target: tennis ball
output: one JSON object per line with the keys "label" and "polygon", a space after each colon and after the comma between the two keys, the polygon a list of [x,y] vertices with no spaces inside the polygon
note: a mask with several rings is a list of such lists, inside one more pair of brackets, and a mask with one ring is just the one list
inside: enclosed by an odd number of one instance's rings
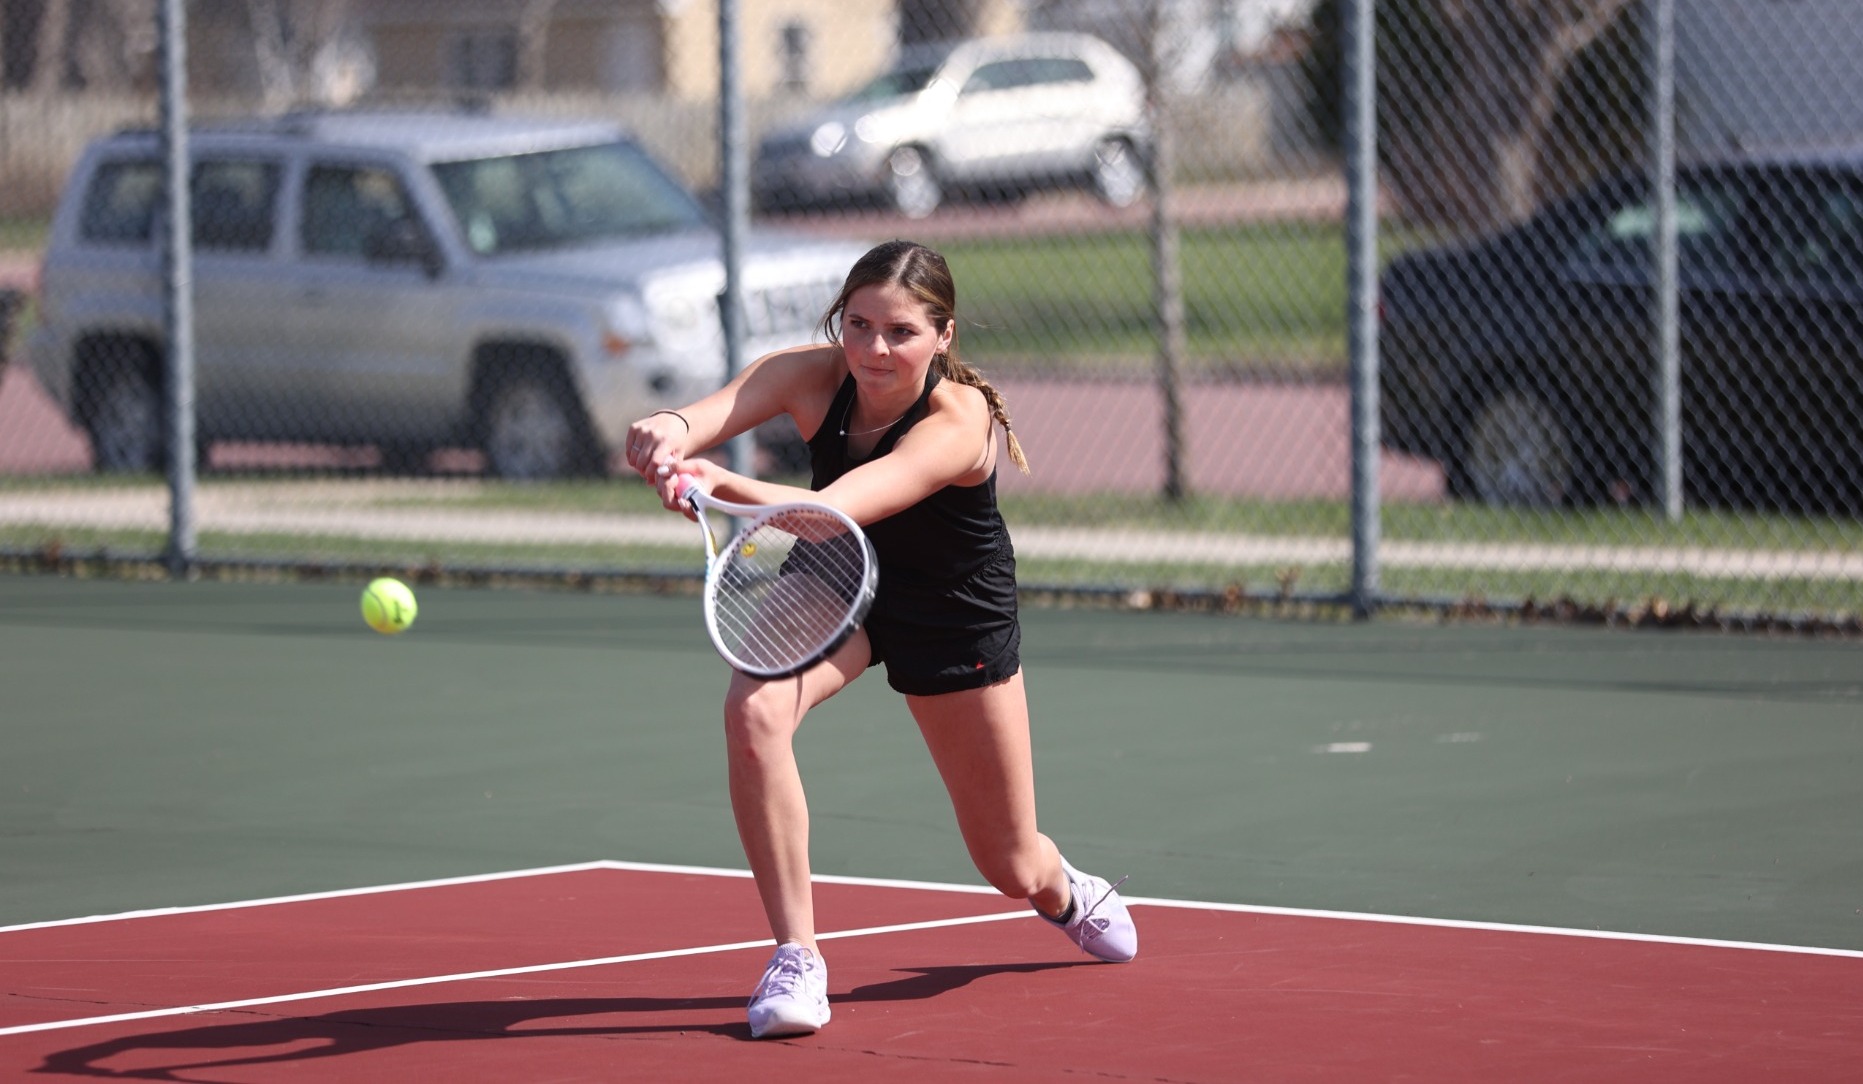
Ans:
{"label": "tennis ball", "polygon": [[361,609],[365,622],[377,632],[390,635],[405,631],[414,621],[417,614],[416,600],[410,589],[399,580],[385,577],[371,581],[361,596]]}

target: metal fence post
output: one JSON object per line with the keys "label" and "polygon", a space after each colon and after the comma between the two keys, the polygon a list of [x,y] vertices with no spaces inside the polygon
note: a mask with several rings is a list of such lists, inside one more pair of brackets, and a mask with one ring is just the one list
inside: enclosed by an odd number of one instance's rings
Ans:
{"label": "metal fence post", "polygon": [[1347,176],[1347,327],[1351,384],[1351,479],[1352,567],[1350,594],[1354,615],[1365,618],[1374,610],[1379,590],[1378,553],[1380,537],[1377,242],[1380,228],[1377,214],[1375,65],[1376,61],[1373,0],[1353,0],[1348,6],[1345,28],[1345,165]]}
{"label": "metal fence post", "polygon": [[1664,517],[1670,522],[1679,522],[1683,512],[1680,418],[1678,256],[1675,199],[1674,70],[1674,0],[1652,0],[1647,15],[1653,86],[1651,151],[1655,241],[1655,319],[1658,380],[1656,423],[1659,443],[1660,490]]}
{"label": "metal fence post", "polygon": [[1172,175],[1176,156],[1172,128],[1169,51],[1165,0],[1153,0],[1145,28],[1145,80],[1152,146],[1148,160],[1153,196],[1149,233],[1153,278],[1157,379],[1163,408],[1164,498],[1171,503],[1181,503],[1186,497],[1182,370],[1187,351],[1185,306],[1183,297],[1179,229],[1174,217]]}
{"label": "metal fence post", "polygon": [[170,533],[164,561],[171,575],[180,578],[190,574],[196,557],[195,484],[194,354],[191,193],[187,126],[186,25],[183,0],[163,0],[161,15],[161,137],[166,186],[167,230],[162,281],[164,299],[166,452],[170,499]]}
{"label": "metal fence post", "polygon": [[[726,353],[726,382],[735,378],[745,365],[745,321],[742,248],[749,217],[747,132],[741,86],[738,0],[719,0],[719,57],[720,191],[723,211],[722,244],[725,285],[720,302]],[[754,472],[754,439],[748,432],[732,439],[727,446],[728,464],[733,471],[746,474]]]}

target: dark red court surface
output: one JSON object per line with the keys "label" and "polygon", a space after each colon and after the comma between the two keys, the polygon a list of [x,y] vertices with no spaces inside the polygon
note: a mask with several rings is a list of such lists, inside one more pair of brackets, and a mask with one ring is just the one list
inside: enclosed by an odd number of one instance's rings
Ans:
{"label": "dark red court surface", "polygon": [[1099,965],[998,897],[931,886],[824,883],[817,888],[819,929],[851,934],[825,941],[835,1019],[821,1035],[776,1043],[750,1041],[742,1007],[769,951],[751,883],[740,875],[603,867],[220,909],[0,930],[0,1080],[76,1077],[202,1081],[1014,1080],[1025,1081],[1447,1080],[1830,1081],[1863,1079],[1863,960],[1854,955],[1246,911],[1161,902],[1134,904],[1143,946],[1133,965]]}

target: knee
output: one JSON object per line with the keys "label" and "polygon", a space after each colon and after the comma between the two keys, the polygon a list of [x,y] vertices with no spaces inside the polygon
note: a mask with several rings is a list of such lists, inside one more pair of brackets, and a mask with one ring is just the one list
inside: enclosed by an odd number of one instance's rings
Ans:
{"label": "knee", "polygon": [[733,758],[752,761],[766,759],[776,751],[786,753],[800,721],[801,711],[794,701],[777,693],[769,683],[745,688],[734,686],[725,703],[724,720],[727,749]]}
{"label": "knee", "polygon": [[1037,846],[998,849],[990,854],[972,854],[979,871],[991,886],[1010,899],[1023,900],[1031,898],[1044,890],[1046,870],[1041,862],[1042,854]]}

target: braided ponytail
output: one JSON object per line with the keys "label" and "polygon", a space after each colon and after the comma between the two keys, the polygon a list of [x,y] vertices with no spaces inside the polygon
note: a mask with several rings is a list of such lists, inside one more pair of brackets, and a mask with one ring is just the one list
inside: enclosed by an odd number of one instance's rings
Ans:
{"label": "braided ponytail", "polygon": [[853,292],[865,286],[886,283],[901,285],[924,303],[935,327],[952,326],[953,336],[950,350],[934,356],[933,367],[942,378],[977,389],[984,395],[994,420],[1003,427],[1010,460],[1025,474],[1029,473],[1028,463],[1012,428],[1004,399],[979,371],[956,357],[956,292],[954,280],[943,256],[922,244],[901,239],[882,243],[867,252],[852,268],[839,295],[823,316],[820,327],[827,340],[839,345],[839,320]]}
{"label": "braided ponytail", "polygon": [[978,389],[984,395],[994,420],[1003,427],[1009,457],[1024,475],[1031,472],[1019,441],[1013,431],[1005,400],[980,372],[951,353],[940,353],[934,357],[934,367],[942,378]]}

